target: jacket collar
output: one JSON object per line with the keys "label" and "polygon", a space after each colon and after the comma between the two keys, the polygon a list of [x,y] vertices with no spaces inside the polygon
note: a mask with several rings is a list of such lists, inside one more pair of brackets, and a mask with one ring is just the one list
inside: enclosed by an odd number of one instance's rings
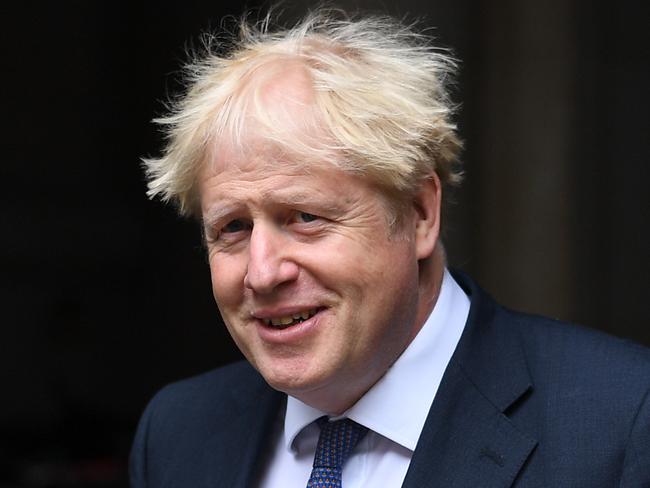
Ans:
{"label": "jacket collar", "polygon": [[471,305],[468,321],[458,346],[448,366],[422,432],[403,485],[407,488],[434,486],[458,486],[509,487],[538,442],[517,428],[508,418],[507,412],[518,400],[525,401],[525,395],[533,386],[512,314],[495,304],[473,281],[463,274],[454,272],[454,277],[470,297]]}

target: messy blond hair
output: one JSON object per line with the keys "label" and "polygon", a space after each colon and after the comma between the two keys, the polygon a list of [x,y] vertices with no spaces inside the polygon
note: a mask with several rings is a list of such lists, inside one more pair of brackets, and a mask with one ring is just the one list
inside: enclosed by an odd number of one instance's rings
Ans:
{"label": "messy blond hair", "polygon": [[[213,158],[215,145],[224,144],[245,150],[244,135],[251,118],[255,121],[255,138],[275,145],[306,164],[332,164],[350,172],[367,177],[395,201],[408,199],[414,195],[422,181],[436,173],[444,184],[457,184],[461,175],[457,165],[461,145],[451,118],[453,107],[448,97],[447,86],[456,64],[445,52],[432,46],[430,37],[407,25],[387,17],[350,18],[341,12],[321,9],[290,28],[272,28],[269,15],[263,21],[251,22],[245,17],[238,25],[238,34],[228,41],[212,35],[203,53],[194,57],[186,67],[186,92],[171,103],[169,114],[155,120],[165,131],[166,143],[161,157],[144,159],[149,196],[176,203],[182,215],[197,212],[196,176],[200,167]],[[257,80],[290,64],[297,64],[305,69],[313,85],[315,123],[327,137],[292,137],[264,111],[264,105],[259,102]],[[227,53],[219,53],[228,44]]]}

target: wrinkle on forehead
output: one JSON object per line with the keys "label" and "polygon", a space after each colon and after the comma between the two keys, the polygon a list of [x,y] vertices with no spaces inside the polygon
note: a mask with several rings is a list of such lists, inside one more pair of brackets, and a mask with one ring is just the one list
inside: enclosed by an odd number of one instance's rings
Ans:
{"label": "wrinkle on forehead", "polygon": [[[359,205],[359,194],[369,185],[362,178],[349,174],[338,168],[322,168],[316,167],[307,172],[290,165],[270,166],[262,164],[241,166],[233,165],[220,171],[205,169],[201,176],[201,192],[205,195],[210,194],[213,205],[217,201],[219,206],[229,207],[245,201],[257,205],[269,203],[291,207],[308,206],[318,202],[319,207],[337,215],[342,207]],[[204,213],[212,214],[212,210],[204,207]]]}

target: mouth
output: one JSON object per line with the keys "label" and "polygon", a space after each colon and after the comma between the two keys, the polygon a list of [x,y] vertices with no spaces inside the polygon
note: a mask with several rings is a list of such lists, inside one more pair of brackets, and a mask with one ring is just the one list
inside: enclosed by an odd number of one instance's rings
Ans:
{"label": "mouth", "polygon": [[276,329],[285,329],[299,324],[308,320],[319,312],[323,308],[313,308],[285,316],[271,317],[260,319],[265,326]]}

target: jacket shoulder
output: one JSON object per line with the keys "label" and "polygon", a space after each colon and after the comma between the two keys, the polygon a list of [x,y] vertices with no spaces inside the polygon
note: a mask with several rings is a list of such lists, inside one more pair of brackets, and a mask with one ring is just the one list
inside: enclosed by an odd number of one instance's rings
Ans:
{"label": "jacket shoulder", "polygon": [[[604,486],[650,486],[650,459],[647,449],[650,444],[650,350],[635,343],[580,326],[550,319],[505,311],[521,340],[532,384],[529,399],[509,414],[512,421],[541,441],[536,456],[555,467],[553,473],[546,473],[547,480],[554,480],[548,486],[559,486],[559,479],[568,480],[567,485]],[[536,471],[531,463],[530,473]]]}
{"label": "jacket shoulder", "polygon": [[619,338],[587,327],[550,318],[514,312],[504,309],[497,311],[497,316],[511,327],[519,337],[524,349],[531,374],[540,381],[544,378],[559,380],[568,380],[572,377],[583,385],[613,383],[620,385],[619,391],[634,386],[638,395],[638,387],[650,388],[650,349],[626,339]]}
{"label": "jacket shoulder", "polygon": [[245,361],[241,361],[189,378],[172,383],[161,389],[153,398],[149,404],[158,409],[183,411],[187,414],[195,414],[202,410],[208,409],[213,413],[223,408],[228,408],[233,401],[238,404],[261,394],[267,393],[269,388],[259,374]]}
{"label": "jacket shoulder", "polygon": [[[261,377],[248,363],[240,362],[187,379],[170,384],[159,391],[148,404],[140,420],[130,455],[130,472],[131,486],[139,488],[150,486],[231,486],[230,478],[239,474],[231,462],[215,466],[214,458],[230,459],[234,456],[245,457],[249,451],[255,451],[250,447],[260,445],[265,426],[276,415],[282,395],[270,388]],[[241,433],[249,430],[259,437],[257,443],[245,444]]]}

